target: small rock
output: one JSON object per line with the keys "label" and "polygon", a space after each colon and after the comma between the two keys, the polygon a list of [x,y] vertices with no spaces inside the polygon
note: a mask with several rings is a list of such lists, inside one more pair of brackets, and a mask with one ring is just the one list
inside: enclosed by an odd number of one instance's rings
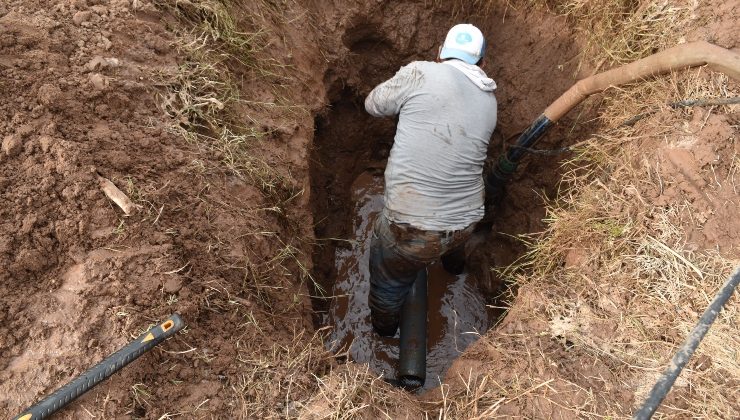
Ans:
{"label": "small rock", "polygon": [[57,86],[48,83],[42,85],[39,89],[38,94],[38,98],[40,103],[47,106],[55,102],[59,98],[62,93],[61,89]]}
{"label": "small rock", "polygon": [[35,151],[37,142],[34,138],[30,140],[23,143],[23,145],[24,149],[27,154],[33,154]]}
{"label": "small rock", "polygon": [[88,10],[84,10],[82,11],[78,11],[78,12],[74,14],[72,19],[75,24],[79,26],[80,25],[84,22],[88,21],[90,20],[92,16],[92,12]]}
{"label": "small rock", "polygon": [[171,277],[164,283],[163,287],[163,290],[167,293],[173,294],[178,292],[182,287],[182,281],[180,278],[176,277]]}
{"label": "small rock", "polygon": [[169,43],[163,38],[157,35],[151,34],[147,34],[144,38],[145,45],[159,54],[163,54],[169,51],[170,49]]}
{"label": "small rock", "polygon": [[[5,238],[0,238],[0,255],[6,253],[10,253],[12,249],[12,243],[9,237],[3,237]],[[0,186],[0,191],[4,190],[3,189],[1,185]]]}
{"label": "small rock", "polygon": [[56,133],[57,127],[55,122],[51,121],[45,125],[41,128],[40,133],[44,135],[53,135]]}
{"label": "small rock", "polygon": [[42,135],[39,139],[39,143],[42,150],[45,153],[49,151],[54,141],[54,139],[50,136],[46,135]]}
{"label": "small rock", "polygon": [[37,105],[32,108],[30,115],[32,119],[39,119],[44,113],[44,106],[42,105]]}
{"label": "small rock", "polygon": [[92,11],[96,13],[98,15],[103,16],[107,15],[109,9],[105,6],[100,4],[98,4],[91,7]]}
{"label": "small rock", "polygon": [[93,74],[91,74],[89,79],[91,83],[95,88],[99,90],[103,90],[107,85],[108,83],[106,79],[101,74],[97,73]]}
{"label": "small rock", "polygon": [[20,153],[22,149],[22,143],[20,139],[17,135],[9,135],[4,138],[2,144],[2,149],[5,154],[9,156],[14,156]]}
{"label": "small rock", "polygon": [[[101,117],[105,117],[109,116],[110,112],[110,108],[105,104],[102,104],[95,106],[94,110],[95,110],[96,115],[100,116]],[[111,133],[111,137],[113,137],[113,134],[118,134],[114,132],[115,133]]]}
{"label": "small rock", "polygon": [[109,51],[113,44],[112,43],[107,37],[102,37],[101,40],[102,47],[107,51],[108,49]]}
{"label": "small rock", "polygon": [[90,71],[97,70],[103,68],[105,65],[105,61],[103,57],[99,56],[94,56],[85,66],[85,68]]}

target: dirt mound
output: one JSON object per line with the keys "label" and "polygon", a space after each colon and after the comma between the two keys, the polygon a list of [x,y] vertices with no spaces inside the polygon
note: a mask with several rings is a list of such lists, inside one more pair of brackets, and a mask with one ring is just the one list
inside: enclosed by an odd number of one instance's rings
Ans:
{"label": "dirt mound", "polygon": [[[126,341],[126,334],[146,325],[146,319],[166,313],[164,308],[142,313],[139,308],[163,303],[160,289],[172,276],[164,275],[181,262],[164,230],[137,235],[136,242],[127,242],[136,229],[99,189],[96,172],[111,178],[130,193],[157,186],[140,176],[148,172],[148,180],[187,165],[183,151],[161,127],[147,122],[160,117],[149,85],[140,79],[152,67],[175,64],[167,47],[171,35],[150,29],[144,22],[129,18],[128,2],[81,7],[62,3],[50,9],[41,8],[42,3],[9,2],[0,19],[0,55],[3,152],[0,158],[0,186],[2,193],[0,236],[0,287],[2,291],[2,351],[0,358],[5,409],[15,411],[55,385],[68,374],[79,373],[85,364],[98,359]],[[154,222],[146,208],[139,229]],[[130,39],[147,39],[146,43],[127,45]]]}
{"label": "dirt mound", "polygon": [[[0,291],[4,297],[0,301],[0,411],[10,416],[77,375],[171,312],[181,312],[189,328],[169,344],[167,351],[157,350],[91,393],[69,412],[111,416],[127,413],[137,417],[157,418],[168,412],[202,410],[222,412],[235,403],[235,396],[219,396],[224,387],[244,388],[250,383],[233,361],[274,351],[275,343],[294,343],[294,332],[310,327],[304,285],[290,275],[298,276],[296,242],[283,239],[288,223],[273,199],[247,177],[226,168],[226,151],[212,152],[173,133],[173,123],[160,107],[166,86],[175,86],[182,61],[175,35],[165,27],[175,20],[148,2],[122,0],[109,3],[82,0],[46,7],[46,2],[14,1],[0,5],[0,99],[2,151],[0,158]],[[128,218],[101,192],[97,174],[109,178],[140,207]],[[266,152],[260,154],[266,163],[275,158]],[[308,214],[298,206],[295,219]],[[153,400],[170,402],[152,407]]]}
{"label": "dirt mound", "polygon": [[[686,331],[737,252],[738,226],[730,222],[737,206],[737,109],[725,107],[678,111],[663,108],[628,131],[617,131],[615,121],[669,100],[732,94],[738,86],[703,70],[690,78],[664,77],[647,92],[634,88],[593,98],[559,123],[539,148],[589,144],[567,167],[557,158],[533,156],[521,166],[480,257],[480,288],[492,295],[504,280],[521,283],[508,316],[463,355],[439,390],[413,397],[382,383],[370,371],[324,350],[326,297],[318,294],[336,282],[335,251],[352,236],[351,183],[367,168],[381,168],[392,143],[394,121],[373,119],[363,112],[362,100],[372,87],[411,60],[432,60],[448,26],[463,20],[477,24],[491,39],[486,69],[498,83],[499,125],[491,144],[491,158],[577,78],[681,40],[708,39],[728,48],[737,48],[737,2],[610,2],[598,13],[600,2],[532,2],[516,7],[488,2],[367,1],[73,0],[9,0],[0,5],[0,415],[8,417],[70,380],[170,313],[179,312],[189,327],[65,409],[66,417],[313,417],[526,416],[536,417],[627,416],[650,383],[639,373],[656,371]],[[669,415],[734,418],[737,360],[708,352],[693,364],[690,378],[671,399]],[[99,175],[112,180],[139,208],[128,217],[100,191]],[[712,350],[737,335],[730,311],[708,343]],[[509,266],[526,255],[534,258],[524,267]],[[648,233],[672,252],[638,234]],[[675,319],[679,326],[666,332],[664,324]],[[611,32],[625,35],[604,44]],[[697,409],[708,397],[715,405]],[[630,39],[633,33],[660,36]],[[620,148],[596,147],[606,141]]]}

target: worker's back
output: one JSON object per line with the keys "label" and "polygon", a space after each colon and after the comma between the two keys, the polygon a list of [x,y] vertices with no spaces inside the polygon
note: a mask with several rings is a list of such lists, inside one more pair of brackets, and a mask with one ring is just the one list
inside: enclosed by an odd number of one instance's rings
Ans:
{"label": "worker's back", "polygon": [[475,83],[462,71],[449,63],[415,62],[403,67],[393,78],[378,87],[367,97],[366,109],[375,116],[400,114],[396,135],[385,173],[385,196],[386,214],[390,220],[400,223],[408,223],[423,230],[449,231],[465,228],[483,217],[484,193],[482,171],[489,141],[496,124],[496,100],[491,88],[484,90]]}

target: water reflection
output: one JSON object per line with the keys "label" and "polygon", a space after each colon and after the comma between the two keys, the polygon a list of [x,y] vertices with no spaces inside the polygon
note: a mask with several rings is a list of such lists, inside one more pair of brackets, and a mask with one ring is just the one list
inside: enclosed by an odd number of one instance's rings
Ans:
{"label": "water reflection", "polygon": [[[370,312],[367,303],[369,284],[368,254],[372,224],[383,206],[383,175],[366,172],[357,178],[352,187],[354,211],[353,225],[355,236],[345,247],[337,247],[335,262],[338,274],[333,292],[335,297],[329,311],[329,324],[334,327],[328,345],[332,351],[348,350],[350,358],[359,363],[367,363],[373,372],[388,379],[395,379],[398,354],[398,336],[391,338],[381,338],[373,333],[369,318]],[[488,328],[489,315],[484,300],[466,273],[455,277],[443,270],[440,263],[429,267],[429,294],[427,376],[425,389],[439,385],[440,379],[456,357]]]}

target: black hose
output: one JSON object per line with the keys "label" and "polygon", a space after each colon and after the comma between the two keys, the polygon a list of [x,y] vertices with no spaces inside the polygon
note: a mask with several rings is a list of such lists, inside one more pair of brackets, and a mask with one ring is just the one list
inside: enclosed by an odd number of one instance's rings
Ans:
{"label": "black hose", "polygon": [[[674,109],[697,106],[716,106],[725,105],[740,104],[740,97],[729,97],[727,98],[697,99],[689,99],[671,103],[667,105]],[[659,112],[661,108],[656,108],[634,116],[622,123],[621,126],[633,126],[637,121]]]}
{"label": "black hose", "polygon": [[508,182],[517,168],[520,161],[526,153],[526,149],[531,148],[548,130],[554,124],[542,113],[519,137],[515,145],[508,150],[507,153],[501,156],[493,169],[487,175],[485,179],[486,197],[486,208],[491,204],[497,204],[502,200],[505,193],[505,187]]}
{"label": "black hose", "polygon": [[178,314],[173,314],[165,320],[122,348],[67,384],[14,418],[12,420],[35,420],[45,418],[62,408],[140,356],[183,328],[184,324]]}
{"label": "black hose", "polygon": [[669,391],[694,352],[723,307],[732,295],[740,280],[740,268],[739,266],[718,292],[684,343],[673,358],[669,366],[652,389],[648,397],[638,412],[633,416],[633,420],[647,420],[651,418]]}
{"label": "black hose", "polygon": [[531,148],[548,130],[552,125],[552,123],[543,113],[523,132],[517,140],[515,147],[510,149],[506,155],[506,159],[511,163],[518,164],[526,152],[521,149]]}
{"label": "black hose", "polygon": [[401,311],[400,328],[399,359],[399,365],[398,378],[401,386],[410,391],[416,390],[424,385],[426,374],[427,311],[427,268],[420,270],[411,290],[408,294]]}

